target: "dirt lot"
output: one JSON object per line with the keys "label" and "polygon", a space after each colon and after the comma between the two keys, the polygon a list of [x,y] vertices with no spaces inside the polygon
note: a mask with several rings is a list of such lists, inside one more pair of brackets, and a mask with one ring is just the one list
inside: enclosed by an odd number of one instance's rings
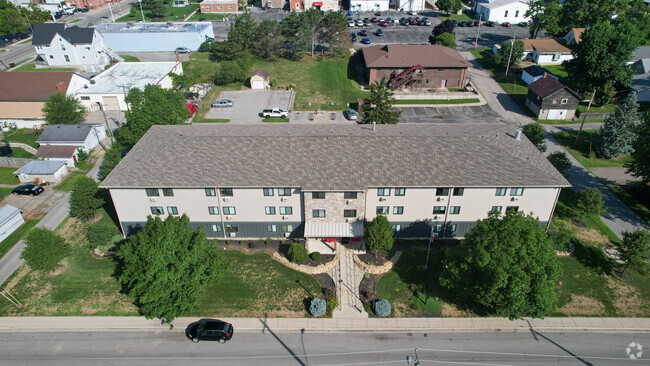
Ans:
{"label": "dirt lot", "polygon": [[288,110],[292,110],[293,99],[290,91],[254,90],[244,90],[240,91],[223,91],[217,99],[228,99],[233,101],[233,107],[227,108],[213,108],[206,114],[206,118],[211,119],[229,119],[231,123],[241,123],[245,124],[256,123],[261,123],[262,117],[259,116],[263,109],[278,108]]}

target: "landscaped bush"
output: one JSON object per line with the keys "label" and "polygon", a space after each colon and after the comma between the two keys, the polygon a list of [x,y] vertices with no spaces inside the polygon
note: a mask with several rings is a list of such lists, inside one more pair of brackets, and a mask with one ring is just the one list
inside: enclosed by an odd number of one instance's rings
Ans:
{"label": "landscaped bush", "polygon": [[109,240],[111,240],[116,231],[115,227],[109,223],[103,222],[100,221],[89,226],[87,230],[86,236],[92,248],[95,248],[107,244]]}
{"label": "landscaped bush", "polygon": [[553,249],[559,251],[570,251],[570,243],[571,235],[565,231],[561,231],[559,232],[550,234],[550,238],[552,239],[553,245]]}
{"label": "landscaped bush", "polygon": [[316,317],[322,316],[326,312],[327,308],[327,304],[326,301],[320,298],[314,298],[311,302],[309,310],[310,314]]}
{"label": "landscaped bush", "polygon": [[320,252],[314,252],[312,253],[311,254],[311,259],[315,261],[317,261],[321,259],[321,257],[322,257]]}
{"label": "landscaped bush", "polygon": [[330,313],[331,314],[335,308],[339,306],[339,301],[336,295],[336,293],[335,289],[329,289],[328,287],[327,292],[327,308]]}
{"label": "landscaped bush", "polygon": [[295,263],[302,263],[308,260],[308,251],[302,244],[298,242],[293,242],[288,251],[288,255],[290,260]]}
{"label": "landscaped bush", "polygon": [[28,234],[25,240],[26,246],[21,255],[21,256],[31,268],[37,271],[48,271],[54,269],[60,261],[70,254],[70,248],[67,242],[52,231],[44,228],[34,228]]}
{"label": "landscaped bush", "polygon": [[377,316],[384,317],[389,316],[391,313],[391,306],[388,300],[384,299],[383,299],[376,302],[375,303],[374,308],[374,312]]}
{"label": "landscaped bush", "polygon": [[435,314],[441,311],[442,305],[440,301],[435,298],[430,296],[426,296],[423,292],[415,292],[411,298],[411,303],[413,307],[416,311],[422,311],[431,314]]}
{"label": "landscaped bush", "polygon": [[239,243],[240,245],[244,245],[245,243],[245,241],[244,240],[240,240]]}
{"label": "landscaped bush", "polygon": [[267,237],[265,240],[265,245],[267,245],[267,246],[271,244],[272,240],[271,239]]}

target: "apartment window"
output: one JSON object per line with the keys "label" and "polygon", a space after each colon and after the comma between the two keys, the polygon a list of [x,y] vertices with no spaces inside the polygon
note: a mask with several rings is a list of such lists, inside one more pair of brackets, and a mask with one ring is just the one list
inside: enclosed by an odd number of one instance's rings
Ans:
{"label": "apartment window", "polygon": [[291,188],[278,188],[278,195],[281,196],[291,196]]}
{"label": "apartment window", "polygon": [[463,196],[464,192],[464,188],[454,188],[453,191],[453,196]]}
{"label": "apartment window", "polygon": [[558,61],[560,58],[560,54],[556,54],[558,53],[554,54],[553,55],[552,60],[554,61]]}
{"label": "apartment window", "polygon": [[402,215],[404,210],[404,207],[402,206],[394,206],[393,209],[393,214],[398,215]]}
{"label": "apartment window", "polygon": [[568,104],[568,99],[566,98],[562,98],[561,100],[561,104]]}
{"label": "apartment window", "polygon": [[378,196],[390,196],[390,193],[391,189],[389,188],[378,188]]}
{"label": "apartment window", "polygon": [[391,226],[393,227],[392,228],[394,232],[398,232],[401,231],[401,224],[395,224]]}
{"label": "apartment window", "polygon": [[227,232],[238,232],[238,224],[226,224],[225,227]]}
{"label": "apartment window", "polygon": [[[210,5],[206,5],[205,8],[206,10],[210,10]],[[219,5],[218,6],[219,8]]]}
{"label": "apartment window", "polygon": [[152,216],[153,215],[162,215],[164,214],[163,209],[163,207],[159,206],[153,206],[151,207],[150,207]]}
{"label": "apartment window", "polygon": [[176,206],[168,206],[167,208],[168,214],[173,215],[178,215],[178,211]]}
{"label": "apartment window", "polygon": [[80,99],[82,100],[86,100],[86,101],[90,100],[90,97],[88,96],[81,96]]}
{"label": "apartment window", "polygon": [[387,215],[389,212],[389,206],[377,206],[376,210],[376,214]]}
{"label": "apartment window", "polygon": [[267,224],[267,231],[270,232],[277,232],[277,225],[273,224],[269,224],[268,226]]}
{"label": "apartment window", "polygon": [[442,231],[443,226],[440,224],[438,224],[433,227],[434,230],[433,231],[438,233]]}
{"label": "apartment window", "polygon": [[291,215],[293,214],[292,209],[292,207],[288,206],[286,207],[280,207],[280,214],[283,215]]}
{"label": "apartment window", "polygon": [[235,207],[230,206],[226,206],[222,208],[223,210],[223,214],[226,215],[235,215],[236,213]]}
{"label": "apartment window", "polygon": [[312,192],[312,198],[315,199],[325,199],[325,192]]}
{"label": "apartment window", "polygon": [[504,17],[506,17],[507,19],[509,11],[507,10],[506,9]]}
{"label": "apartment window", "polygon": [[216,196],[216,190],[213,188],[205,188],[205,195],[208,196]]}
{"label": "apartment window", "polygon": [[221,232],[222,230],[222,228],[220,224],[213,224],[212,227],[212,231],[217,232]]}
{"label": "apartment window", "polygon": [[274,192],[273,188],[264,188],[263,191],[264,196],[274,196]]}
{"label": "apartment window", "polygon": [[511,191],[510,195],[513,196],[522,196],[524,191],[524,188],[512,188]]}
{"label": "apartment window", "polygon": [[227,5],[227,7],[228,9],[232,9],[232,5]]}
{"label": "apartment window", "polygon": [[321,209],[315,209],[317,210],[313,210],[313,217],[316,218],[324,218],[325,216],[325,210]]}
{"label": "apartment window", "polygon": [[502,206],[492,206],[491,212],[493,213],[497,213],[498,214],[502,212]]}
{"label": "apartment window", "polygon": [[435,78],[427,78],[426,81],[427,84],[434,84],[435,82]]}
{"label": "apartment window", "polygon": [[518,212],[519,208],[518,206],[508,206],[506,209],[506,214],[510,213],[514,213]]}
{"label": "apartment window", "polygon": [[222,5],[217,5],[217,9],[222,9]]}
{"label": "apartment window", "polygon": [[344,217],[348,217],[348,218],[352,217],[356,217],[357,215],[357,210],[344,210]]}
{"label": "apartment window", "polygon": [[448,226],[448,235],[454,235],[456,231],[457,227],[457,225],[456,224],[452,224]]}
{"label": "apartment window", "polygon": [[451,206],[450,209],[450,214],[459,214],[460,212],[460,206]]}
{"label": "apartment window", "polygon": [[405,196],[405,188],[395,188],[395,196]]}
{"label": "apartment window", "polygon": [[70,62],[70,59],[68,55],[64,55],[64,58],[66,62]]}
{"label": "apartment window", "polygon": [[209,206],[208,209],[210,215],[218,215],[219,213],[219,207],[217,206]]}
{"label": "apartment window", "polygon": [[146,195],[150,197],[155,197],[159,196],[159,190],[157,189],[147,188],[146,191]]}
{"label": "apartment window", "polygon": [[515,15],[515,17],[518,17],[519,13],[519,10],[516,10]]}
{"label": "apartment window", "polygon": [[275,207],[271,206],[267,206],[266,208],[265,206],[265,211],[266,215],[274,215],[276,214],[276,210]]}
{"label": "apartment window", "polygon": [[221,188],[220,191],[220,195],[223,196],[229,196],[227,197],[233,196],[233,189],[231,188]]}
{"label": "apartment window", "polygon": [[444,214],[446,210],[446,206],[434,206],[433,213],[436,214]]}
{"label": "apartment window", "polygon": [[344,198],[347,199],[357,199],[357,192],[344,192]]}
{"label": "apartment window", "polygon": [[174,196],[173,189],[169,188],[162,188],[163,196],[172,197]]}
{"label": "apartment window", "polygon": [[449,188],[437,188],[436,191],[436,196],[448,196],[449,194]]}
{"label": "apartment window", "polygon": [[287,225],[281,225],[281,231],[284,232],[289,232],[293,231],[293,225],[289,224],[285,224]]}
{"label": "apartment window", "polygon": [[507,188],[497,188],[496,191],[496,196],[505,196],[507,191]]}
{"label": "apartment window", "polygon": [[444,72],[446,70],[443,68],[438,68],[439,73],[440,72]]}
{"label": "apartment window", "polygon": [[60,46],[62,51],[65,51],[66,50],[64,44],[61,44]]}

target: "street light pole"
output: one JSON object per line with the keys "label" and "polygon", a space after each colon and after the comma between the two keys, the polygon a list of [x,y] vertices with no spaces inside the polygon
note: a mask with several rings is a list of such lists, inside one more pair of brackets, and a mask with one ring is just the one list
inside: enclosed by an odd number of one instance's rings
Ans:
{"label": "street light pole", "polygon": [[474,46],[474,48],[476,48],[478,44],[478,41],[480,29],[482,18],[482,14],[481,12],[479,20],[479,24],[477,28],[477,32],[475,41]]}
{"label": "street light pole", "polygon": [[140,6],[142,17],[143,24],[145,21],[142,5],[142,0],[138,0],[138,2]]}
{"label": "street light pole", "polygon": [[105,0],[105,2],[108,2],[109,8],[109,9],[111,16],[112,22],[115,22],[114,15],[112,11],[112,7],[111,4],[113,1],[111,0],[107,1]]}
{"label": "street light pole", "polygon": [[514,43],[516,39],[516,33],[517,32],[513,33],[513,39],[511,42],[511,49],[509,55],[508,61],[504,78],[507,79],[507,76],[511,60],[512,52],[514,47]]}

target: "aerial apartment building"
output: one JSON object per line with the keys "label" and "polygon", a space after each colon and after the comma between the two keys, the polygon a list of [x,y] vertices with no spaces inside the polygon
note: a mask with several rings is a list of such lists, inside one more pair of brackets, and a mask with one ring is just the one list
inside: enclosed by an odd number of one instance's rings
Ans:
{"label": "aerial apartment building", "polygon": [[366,125],[243,125],[239,126],[197,125],[153,126],[102,183],[101,187],[109,189],[123,232],[128,235],[142,228],[148,216],[187,215],[194,227],[203,226],[209,238],[260,238],[305,237],[310,251],[323,242],[361,245],[365,223],[382,213],[391,222],[397,238],[426,238],[433,234],[440,237],[462,237],[491,211],[504,213],[510,209],[531,213],[544,225],[550,222],[561,188],[570,186],[568,182],[526,138],[510,125],[467,124],[463,125],[397,125]]}

